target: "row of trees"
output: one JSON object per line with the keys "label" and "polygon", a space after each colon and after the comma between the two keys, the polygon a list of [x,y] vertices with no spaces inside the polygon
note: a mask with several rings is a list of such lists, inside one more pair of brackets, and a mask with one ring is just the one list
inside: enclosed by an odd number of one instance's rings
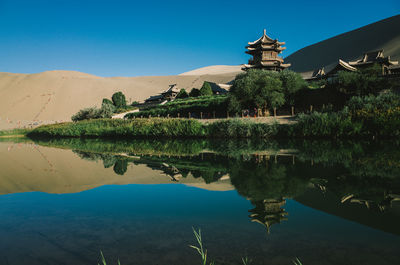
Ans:
{"label": "row of trees", "polygon": [[191,93],[187,93],[185,89],[181,89],[177,96],[177,98],[186,98],[191,97],[208,96],[213,95],[213,92],[210,83],[206,82],[205,81],[200,89],[194,88],[189,92]]}

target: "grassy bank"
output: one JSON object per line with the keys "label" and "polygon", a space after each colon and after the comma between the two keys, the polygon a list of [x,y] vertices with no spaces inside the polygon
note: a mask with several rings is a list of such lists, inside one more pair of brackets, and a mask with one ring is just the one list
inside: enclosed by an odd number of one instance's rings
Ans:
{"label": "grassy bank", "polygon": [[12,129],[10,130],[4,130],[0,131],[0,137],[4,138],[13,137],[23,137],[27,135],[33,129]]}
{"label": "grassy bank", "polygon": [[253,137],[262,138],[268,138],[278,134],[278,125],[273,125],[262,123],[257,123],[235,119],[223,120],[208,124],[204,124],[194,119],[177,119],[147,118],[143,119],[126,120],[108,119],[87,120],[78,122],[56,124],[40,126],[29,133],[28,136],[33,137],[142,137],[187,138],[202,137],[225,138],[249,138]]}
{"label": "grassy bank", "polygon": [[[260,138],[264,139],[273,138],[329,138],[333,139],[362,138],[392,138],[400,136],[400,107],[385,109],[361,109],[352,110],[347,108],[339,112],[316,112],[309,114],[302,114],[297,117],[297,122],[292,124],[271,124],[239,119],[227,119],[209,123],[202,123],[196,119],[160,118],[148,118],[127,120],[111,119],[100,119],[40,126],[29,132],[23,130],[19,133],[26,133],[30,137],[87,137],[146,138]],[[8,135],[16,134],[18,131],[8,132]]]}

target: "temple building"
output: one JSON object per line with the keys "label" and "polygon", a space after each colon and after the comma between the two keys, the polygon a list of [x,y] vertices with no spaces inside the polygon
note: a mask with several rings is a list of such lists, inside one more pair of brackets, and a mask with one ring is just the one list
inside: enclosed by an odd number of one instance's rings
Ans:
{"label": "temple building", "polygon": [[289,67],[291,64],[283,64],[284,60],[278,55],[287,48],[281,46],[286,44],[283,42],[279,42],[276,38],[275,40],[266,35],[266,30],[264,30],[263,36],[257,40],[253,42],[249,42],[245,49],[247,49],[246,53],[254,57],[250,59],[247,64],[244,65],[243,70],[247,70],[252,68],[269,70],[276,71],[280,71]]}
{"label": "temple building", "polygon": [[288,220],[287,217],[288,213],[282,207],[286,204],[286,200],[282,198],[277,199],[266,199],[262,201],[252,202],[255,206],[255,208],[248,211],[251,213],[249,217],[250,217],[252,222],[256,222],[261,224],[266,227],[268,234],[270,233],[270,229],[272,225]]}
{"label": "temple building", "polygon": [[180,90],[178,89],[177,84],[171,84],[173,85],[169,85],[169,88],[158,95],[152,96],[145,100],[145,103],[160,103],[164,101],[170,101],[175,99],[178,94]]}
{"label": "temple building", "polygon": [[377,64],[380,67],[382,75],[399,74],[399,66],[398,61],[392,61],[389,56],[385,57],[383,49],[365,53],[359,59],[352,61],[347,62],[343,60],[339,59],[336,63],[308,72],[300,73],[304,79],[311,81],[321,79],[327,79],[329,80],[336,77],[339,71],[344,71],[353,72],[367,68]]}

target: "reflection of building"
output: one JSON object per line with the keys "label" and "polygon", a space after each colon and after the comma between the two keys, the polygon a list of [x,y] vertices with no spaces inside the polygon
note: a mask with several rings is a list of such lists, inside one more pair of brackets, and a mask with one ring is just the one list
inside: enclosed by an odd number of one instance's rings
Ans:
{"label": "reflection of building", "polygon": [[356,204],[365,205],[366,208],[371,209],[376,208],[383,212],[393,207],[393,203],[396,202],[400,201],[400,195],[396,194],[385,194],[380,200],[366,199],[358,197],[355,197],[353,193],[350,195],[345,196],[341,199],[341,203],[342,203],[348,202]]}
{"label": "reflection of building", "polygon": [[263,225],[267,228],[268,234],[270,233],[270,227],[275,224],[289,219],[285,218],[288,214],[283,207],[286,203],[286,200],[281,198],[282,199],[266,199],[262,201],[253,202],[256,208],[249,210],[250,214],[251,221],[259,223]]}
{"label": "reflection of building", "polygon": [[280,71],[290,66],[290,64],[283,64],[283,58],[277,56],[287,47],[280,47],[286,43],[284,42],[278,42],[275,38],[275,40],[266,35],[266,30],[264,30],[263,36],[257,40],[253,42],[249,42],[245,49],[247,49],[246,53],[251,55],[254,57],[249,60],[248,64],[244,65],[244,70],[252,68],[263,69],[267,70]]}
{"label": "reflection of building", "polygon": [[339,59],[337,63],[324,67],[309,72],[301,73],[304,79],[309,80],[324,79],[328,79],[336,76],[338,71],[344,71],[353,72],[364,69],[370,67],[374,65],[379,65],[382,75],[395,74],[398,69],[398,61],[394,61],[390,60],[390,56],[385,57],[382,50],[378,50],[365,53],[360,59],[353,61],[346,62],[346,61]]}

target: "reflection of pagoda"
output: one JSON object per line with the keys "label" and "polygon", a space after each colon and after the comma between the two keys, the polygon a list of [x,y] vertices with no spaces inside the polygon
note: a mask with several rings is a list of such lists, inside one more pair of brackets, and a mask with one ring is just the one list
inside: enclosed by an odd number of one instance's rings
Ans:
{"label": "reflection of pagoda", "polygon": [[250,217],[252,222],[257,222],[263,225],[267,228],[268,234],[270,233],[270,228],[273,224],[280,223],[282,221],[289,220],[285,217],[289,214],[282,208],[286,204],[286,200],[282,199],[266,199],[262,201],[253,202],[255,208],[248,211],[251,213],[249,217]]}
{"label": "reflection of pagoda", "polygon": [[278,55],[287,48],[281,46],[285,44],[285,42],[280,42],[275,39],[275,40],[266,35],[266,30],[264,30],[263,36],[257,40],[253,42],[249,42],[245,49],[247,49],[246,53],[252,55],[254,58],[250,59],[248,64],[244,65],[244,70],[252,68],[262,69],[276,71],[280,71],[290,66],[290,64],[284,64],[282,58]]}

